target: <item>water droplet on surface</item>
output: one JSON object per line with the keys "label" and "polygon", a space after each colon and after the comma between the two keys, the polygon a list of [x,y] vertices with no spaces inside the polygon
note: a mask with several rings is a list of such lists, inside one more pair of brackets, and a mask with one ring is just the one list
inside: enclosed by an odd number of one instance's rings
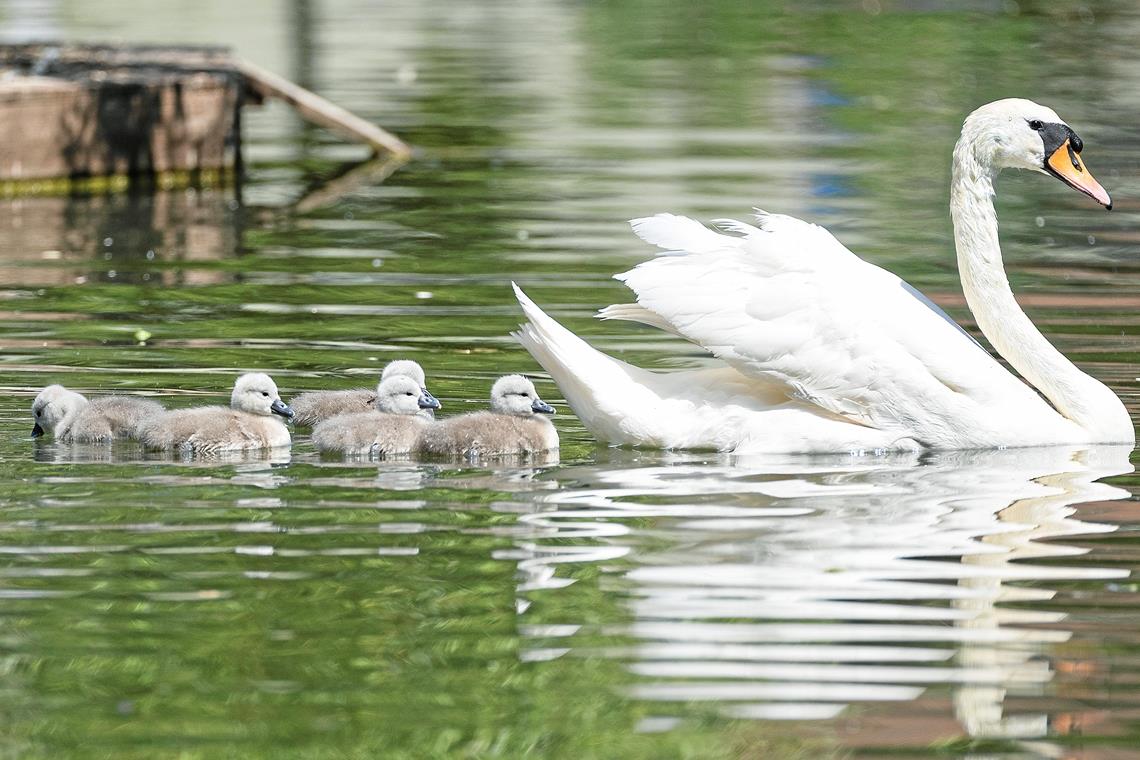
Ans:
{"label": "water droplet on surface", "polygon": [[413,84],[419,76],[415,65],[409,63],[405,63],[397,68],[395,76],[396,82],[401,85],[406,86]]}

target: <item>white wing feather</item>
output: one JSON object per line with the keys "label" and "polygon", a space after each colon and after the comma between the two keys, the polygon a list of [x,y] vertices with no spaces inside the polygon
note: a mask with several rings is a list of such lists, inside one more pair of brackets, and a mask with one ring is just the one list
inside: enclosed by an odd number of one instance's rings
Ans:
{"label": "white wing feather", "polygon": [[824,229],[788,216],[759,214],[759,227],[729,220],[717,222],[733,235],[717,233],[690,219],[663,214],[631,222],[636,234],[672,254],[655,258],[615,277],[635,291],[638,306],[655,316],[619,309],[613,316],[659,325],[698,344],[746,374],[784,384],[790,397],[798,398],[861,424],[911,435],[926,445],[954,445],[961,420],[984,419],[986,407],[996,403],[1021,405],[1038,413],[1045,402],[1003,367],[946,316],[895,275],[859,259]]}

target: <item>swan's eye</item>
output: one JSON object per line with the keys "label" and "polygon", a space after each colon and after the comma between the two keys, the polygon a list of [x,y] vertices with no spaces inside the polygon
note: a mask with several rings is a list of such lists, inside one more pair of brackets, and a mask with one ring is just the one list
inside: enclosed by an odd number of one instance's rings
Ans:
{"label": "swan's eye", "polygon": [[410,397],[416,395],[411,392],[405,392],[405,395]]}
{"label": "swan's eye", "polygon": [[264,397],[269,397],[269,393],[263,391],[261,395]]}
{"label": "swan's eye", "polygon": [[1042,121],[1034,119],[1035,120],[1029,120],[1028,124],[1030,128],[1036,131],[1040,131],[1044,129],[1044,125]]}

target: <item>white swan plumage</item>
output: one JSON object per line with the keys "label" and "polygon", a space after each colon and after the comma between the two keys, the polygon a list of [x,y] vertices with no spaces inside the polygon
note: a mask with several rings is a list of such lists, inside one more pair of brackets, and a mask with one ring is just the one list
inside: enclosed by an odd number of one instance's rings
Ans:
{"label": "white swan plumage", "polygon": [[1003,270],[993,203],[993,182],[1002,167],[1048,172],[1111,209],[1111,200],[1080,160],[1081,139],[1050,109],[1026,100],[1008,99],[982,106],[966,119],[954,153],[951,204],[960,274],[967,302],[983,333],[1023,379],[1013,375],[941,310],[899,277],[857,257],[823,228],[788,216],[759,212],[756,225],[721,219],[718,232],[690,219],[665,213],[631,222],[636,235],[664,252],[616,277],[636,294],[636,302],[602,308],[600,318],[632,320],[672,332],[708,350],[719,362],[713,368],[664,373],[640,369],[599,352],[545,314],[516,286],[516,295],[528,321],[515,336],[553,378],[584,425],[603,442],[664,448],[712,449],[742,453],[837,452],[917,448],[958,449],[1091,443],[1134,443],[1134,429],[1124,405],[1108,387],[1078,369],[1046,340],[1017,305]]}

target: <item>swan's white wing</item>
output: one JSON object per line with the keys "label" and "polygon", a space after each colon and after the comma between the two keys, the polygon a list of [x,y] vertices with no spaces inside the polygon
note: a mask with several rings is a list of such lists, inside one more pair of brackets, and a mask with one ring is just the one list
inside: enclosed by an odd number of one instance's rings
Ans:
{"label": "swan's white wing", "polygon": [[637,235],[669,252],[616,277],[636,292],[638,305],[653,317],[622,306],[612,316],[659,324],[700,345],[747,374],[783,384],[791,395],[858,422],[881,429],[905,431],[931,444],[951,434],[940,427],[961,424],[977,417],[987,405],[1010,400],[1037,406],[1042,403],[1026,385],[1011,375],[944,313],[898,277],[856,257],[823,228],[786,216],[760,214],[760,228],[730,220],[720,224],[730,235],[715,232],[690,219],[664,214],[632,222]]}

